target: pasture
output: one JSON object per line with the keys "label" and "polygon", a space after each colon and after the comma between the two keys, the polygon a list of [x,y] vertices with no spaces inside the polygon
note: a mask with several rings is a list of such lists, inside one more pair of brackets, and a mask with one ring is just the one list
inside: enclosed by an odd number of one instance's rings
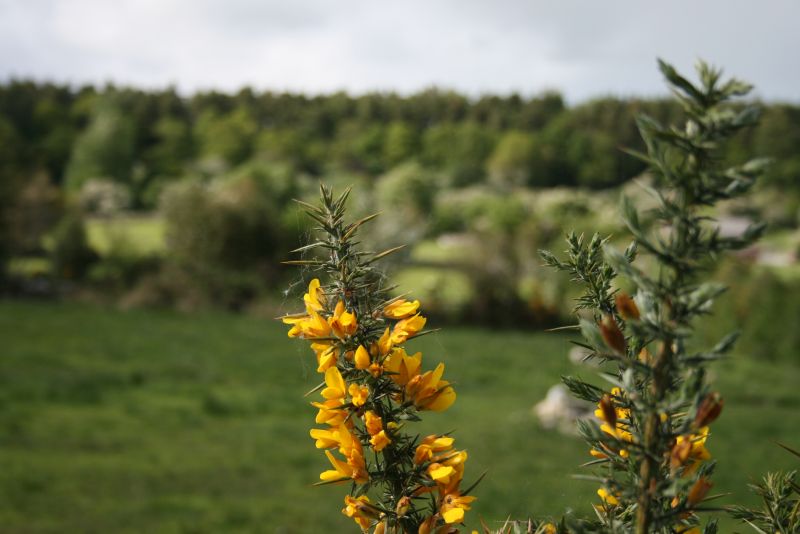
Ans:
{"label": "pasture", "polygon": [[[163,533],[258,532],[280,533],[353,532],[353,523],[340,513],[345,487],[311,487],[327,462],[307,434],[315,414],[303,394],[319,383],[306,344],[286,339],[284,325],[261,319],[217,313],[186,315],[171,312],[121,311],[73,303],[0,301],[0,531],[14,533],[85,532],[156,532]],[[570,477],[588,457],[582,440],[540,429],[530,410],[563,373],[592,374],[592,370],[568,363],[569,339],[563,335],[459,327],[410,342],[411,349],[422,350],[427,369],[443,360],[460,397],[448,412],[428,414],[419,433],[455,431],[458,447],[468,449],[467,484],[487,470],[486,478],[473,493],[479,497],[467,519],[474,529],[482,516],[490,525],[509,516],[560,514],[572,503],[583,503],[578,513],[590,513],[596,486]],[[779,366],[736,355],[714,367],[717,383],[727,403],[707,446],[719,462],[714,493],[734,493],[726,502],[754,503],[745,486],[766,471],[792,467],[793,458],[774,445],[776,441],[800,447],[800,367],[787,362]],[[732,532],[732,523],[726,520],[721,531]]]}

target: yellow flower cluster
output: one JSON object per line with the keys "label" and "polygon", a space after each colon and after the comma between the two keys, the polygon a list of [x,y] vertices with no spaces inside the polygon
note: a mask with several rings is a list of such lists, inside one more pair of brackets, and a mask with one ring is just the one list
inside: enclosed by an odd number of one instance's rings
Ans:
{"label": "yellow flower cluster", "polygon": [[[594,413],[602,422],[600,427],[602,431],[614,437],[621,442],[633,443],[633,437],[629,429],[630,410],[622,407],[620,402],[623,394],[621,388],[615,387],[612,390],[610,395],[605,395],[600,401],[597,408]],[[590,454],[597,458],[607,458],[609,454],[617,454],[624,458],[628,457],[628,451],[622,448],[616,450],[612,450],[606,445],[601,445],[603,450],[593,449],[590,450]]]}
{"label": "yellow flower cluster", "polygon": [[435,482],[435,487],[421,488],[417,494],[438,491],[438,512],[430,517],[420,528],[419,532],[423,534],[432,531],[440,517],[447,524],[459,523],[463,521],[465,511],[469,510],[471,504],[476,498],[471,496],[461,495],[460,484],[463,478],[464,465],[468,456],[466,451],[457,451],[452,448],[455,439],[447,436],[430,435],[423,439],[421,443],[416,449],[414,459],[415,464],[423,467],[431,481]]}
{"label": "yellow flower cluster", "polygon": [[[324,374],[324,385],[321,389],[322,400],[311,404],[318,410],[315,421],[327,427],[311,429],[310,434],[319,449],[323,450],[333,468],[320,473],[322,482],[353,481],[357,486],[371,482],[370,469],[379,469],[396,460],[396,453],[386,454],[400,437],[400,424],[393,415],[393,409],[443,411],[453,404],[457,395],[449,382],[443,379],[444,364],[437,365],[434,370],[422,371],[422,353],[409,355],[401,345],[424,329],[426,320],[418,311],[420,302],[401,299],[392,300],[361,318],[356,310],[349,309],[342,298],[330,298],[317,279],[313,279],[304,298],[305,312],[284,317],[283,322],[291,326],[287,336],[308,340],[317,358],[317,371]],[[418,482],[403,498],[407,509],[413,496],[438,490],[438,508],[422,524],[420,532],[430,531],[441,523],[448,524],[461,522],[474,497],[461,495],[459,488],[467,455],[465,451],[452,451],[453,438],[432,436],[424,439],[416,449],[415,464],[425,469],[427,485]],[[385,529],[386,512],[372,504],[362,490],[346,497],[343,512],[365,530],[373,524],[378,532]],[[364,455],[365,447],[384,454],[384,462],[371,466]],[[408,511],[399,506],[393,513],[395,521]],[[373,473],[378,480],[383,475]]]}
{"label": "yellow flower cluster", "polygon": [[[712,458],[705,445],[709,432],[709,426],[704,426],[695,433],[677,436],[670,454],[670,469],[674,473],[682,469],[683,476],[690,476],[697,472],[703,462]],[[614,387],[608,395],[604,395],[600,400],[594,413],[602,422],[600,427],[602,431],[621,442],[634,443],[634,438],[629,429],[630,421],[630,410],[621,405],[625,395],[621,388]],[[617,455],[622,458],[628,458],[629,452],[623,448],[614,449],[608,444],[599,444],[600,449],[596,448],[590,449],[590,454],[596,458],[603,459],[607,458],[611,455]],[[605,488],[601,488],[596,491],[603,503],[608,506],[616,506],[620,504],[617,494],[609,491]],[[675,497],[672,504],[674,508],[679,504],[680,499]],[[703,419],[698,417],[699,421],[709,421],[713,419],[707,417]],[[666,414],[662,414],[662,423],[667,420]],[[719,414],[718,409],[714,417]]]}

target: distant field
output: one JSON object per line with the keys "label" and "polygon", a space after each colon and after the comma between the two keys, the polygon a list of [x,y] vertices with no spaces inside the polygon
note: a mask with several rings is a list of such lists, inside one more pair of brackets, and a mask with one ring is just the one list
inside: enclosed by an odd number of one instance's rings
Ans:
{"label": "distant field", "polygon": [[131,252],[140,255],[150,255],[163,253],[165,246],[163,221],[160,217],[152,216],[127,216],[110,219],[98,218],[91,218],[87,220],[86,227],[90,246],[101,255],[107,255],[114,246],[123,247],[126,252]]}
{"label": "distant field", "polygon": [[[305,347],[286,338],[283,326],[274,322],[221,314],[187,315],[165,312],[120,312],[83,305],[0,301],[0,531],[13,533],[118,532],[206,533],[229,532],[301,533],[357,531],[351,521],[340,515],[343,487],[311,487],[326,463],[308,435],[314,412],[302,395],[319,381]],[[457,444],[469,450],[468,481],[488,470],[488,476],[475,492],[479,498],[468,518],[474,529],[480,515],[489,522],[528,514],[558,514],[577,503],[579,512],[587,512],[596,487],[569,477],[587,457],[584,445],[577,439],[539,429],[529,410],[563,374],[577,371],[566,361],[567,339],[559,335],[453,328],[411,343],[424,352],[428,367],[441,359],[447,363],[446,377],[456,382],[459,399],[449,412],[429,415],[419,432],[456,430]],[[720,462],[714,492],[734,492],[728,502],[753,501],[745,487],[767,469],[790,468],[793,459],[774,445],[775,440],[800,447],[800,366],[767,366],[738,356],[715,368],[726,409],[707,445]],[[732,532],[729,522],[721,532]]]}

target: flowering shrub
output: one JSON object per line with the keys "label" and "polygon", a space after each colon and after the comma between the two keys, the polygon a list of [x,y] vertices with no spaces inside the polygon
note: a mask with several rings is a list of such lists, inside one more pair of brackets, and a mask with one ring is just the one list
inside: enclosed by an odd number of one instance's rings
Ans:
{"label": "flowering shrub", "polygon": [[[701,527],[699,516],[710,493],[714,463],[706,446],[712,424],[722,411],[723,401],[706,380],[706,367],[732,348],[736,335],[728,335],[711,348],[698,350],[689,347],[695,318],[710,312],[713,301],[725,287],[700,280],[700,275],[721,252],[746,246],[759,236],[764,225],[751,226],[741,237],[721,237],[707,211],[718,201],[745,193],[765,167],[765,160],[754,160],[735,167],[721,168],[718,156],[722,143],[742,128],[755,124],[758,114],[752,106],[733,107],[727,104],[731,98],[747,94],[751,87],[737,80],[721,82],[721,72],[702,63],[698,64],[699,86],[691,83],[662,61],[660,67],[685,113],[686,125],[669,127],[643,115],[637,122],[648,153],[630,152],[648,164],[658,189],[650,190],[658,207],[641,213],[629,200],[623,199],[623,218],[635,241],[622,254],[596,235],[588,242],[572,233],[568,238],[568,258],[563,261],[544,251],[545,263],[569,274],[586,288],[576,307],[583,312],[578,324],[591,357],[604,361],[610,370],[602,375],[613,387],[607,390],[572,377],[564,381],[576,396],[597,403],[597,422],[580,423],[580,430],[590,446],[599,498],[596,520],[565,519],[562,532],[711,533],[718,531],[714,520]],[[624,276],[634,289],[633,297],[614,288],[616,276]],[[650,270],[636,261],[639,249],[650,256]]]}
{"label": "flowering shrub", "polygon": [[[659,64],[686,116],[686,125],[668,127],[642,115],[637,122],[648,152],[632,154],[647,163],[658,189],[648,189],[657,203],[653,210],[641,211],[623,198],[623,219],[635,239],[622,253],[610,246],[607,239],[569,234],[565,260],[543,251],[545,263],[568,274],[585,289],[575,308],[588,357],[600,360],[605,388],[568,376],[563,381],[575,396],[596,404],[595,420],[579,422],[579,430],[588,443],[597,490],[596,519],[567,516],[557,523],[535,520],[504,523],[498,533],[560,534],[565,533],[716,534],[716,520],[701,524],[700,513],[707,510],[715,464],[707,444],[725,403],[706,378],[706,367],[730,350],[737,336],[730,333],[709,349],[694,348],[692,337],[696,319],[710,312],[715,298],[726,288],[703,280],[700,275],[724,252],[749,245],[762,233],[763,225],[755,224],[738,237],[722,237],[709,214],[716,202],[746,193],[766,166],[764,159],[722,169],[718,155],[725,140],[758,120],[757,110],[750,106],[730,106],[730,99],[747,94],[751,87],[737,80],[721,82],[721,72],[702,63],[698,64],[699,86],[691,83],[663,61]],[[443,377],[443,363],[423,373],[421,353],[407,354],[404,343],[426,332],[418,301],[389,297],[390,287],[372,264],[396,248],[375,255],[356,250],[353,239],[359,227],[374,216],[347,224],[343,221],[347,192],[337,199],[323,186],[321,206],[304,205],[324,237],[298,251],[323,249],[327,257],[293,261],[328,274],[325,286],[315,277],[304,296],[305,311],[282,319],[291,326],[288,335],[309,341],[324,379],[318,388],[323,399],[311,404],[319,410],[311,436],[333,466],[319,476],[323,483],[351,483],[343,511],[364,531],[403,533],[453,533],[475,498],[461,488],[467,454],[454,448],[449,435],[411,436],[404,428],[424,410],[445,410],[455,401],[455,391]],[[793,473],[769,475],[755,490],[764,498],[765,510],[730,509],[733,516],[750,523],[758,532],[800,533],[800,492]],[[633,295],[618,290],[618,276],[626,279]],[[639,250],[651,257],[638,262]]]}
{"label": "flowering shrub", "polygon": [[311,280],[303,299],[305,311],[281,319],[290,326],[289,337],[305,339],[316,356],[317,370],[325,379],[315,390],[322,398],[311,405],[317,409],[316,426],[309,432],[319,449],[323,449],[331,468],[320,474],[321,483],[350,483],[350,491],[344,498],[343,514],[353,519],[364,532],[374,527],[374,533],[429,532],[445,533],[458,532],[452,525],[461,523],[475,498],[468,495],[470,489],[461,489],[467,452],[454,449],[454,439],[448,435],[432,435],[422,438],[405,431],[410,422],[419,420],[420,411],[445,411],[457,398],[451,383],[443,379],[444,364],[440,363],[432,370],[423,371],[422,353],[408,354],[404,344],[425,332],[426,318],[419,313],[420,302],[390,296],[383,275],[371,265],[395,249],[372,255],[356,249],[354,239],[360,226],[375,216],[347,224],[343,219],[349,190],[336,199],[330,190],[322,186],[320,206],[304,205],[310,217],[319,224],[321,239],[296,252],[323,250],[326,257],[288,262],[309,267],[326,275],[324,285],[318,277]]}

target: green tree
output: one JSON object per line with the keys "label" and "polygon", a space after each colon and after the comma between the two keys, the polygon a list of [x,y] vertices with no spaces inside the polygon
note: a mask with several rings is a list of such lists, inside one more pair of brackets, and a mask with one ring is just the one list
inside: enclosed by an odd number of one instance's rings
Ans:
{"label": "green tree", "polygon": [[387,125],[383,147],[383,157],[385,168],[391,168],[413,157],[418,149],[418,139],[415,131],[408,123],[401,121],[395,121]]}
{"label": "green tree", "polygon": [[259,129],[252,116],[245,107],[240,107],[228,113],[222,113],[212,110],[205,110],[199,115],[195,129],[195,133],[199,147],[199,156],[207,158],[219,158],[229,165],[234,166],[246,160],[252,154],[255,137]]}
{"label": "green tree", "polygon": [[502,136],[486,165],[489,178],[493,183],[504,186],[525,186],[531,181],[534,146],[535,141],[532,135],[521,131],[511,131]]}
{"label": "green tree", "polygon": [[75,142],[66,171],[65,183],[69,191],[78,191],[87,180],[94,178],[103,178],[126,184],[130,184],[135,157],[135,145],[136,125],[124,112],[115,93],[110,93],[100,98],[95,102],[89,124]]}

